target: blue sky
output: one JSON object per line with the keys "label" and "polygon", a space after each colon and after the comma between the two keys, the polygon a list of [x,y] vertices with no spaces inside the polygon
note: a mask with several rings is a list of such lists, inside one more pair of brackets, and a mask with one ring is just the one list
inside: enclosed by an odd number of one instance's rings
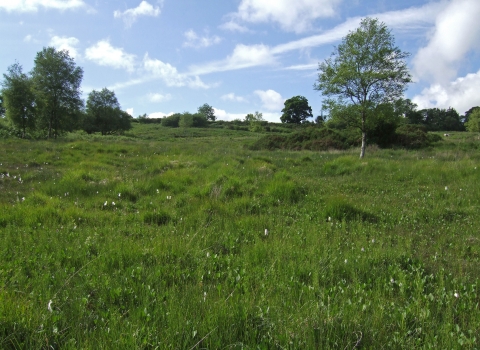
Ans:
{"label": "blue sky", "polygon": [[48,46],[69,50],[70,54],[84,70],[82,88],[85,99],[90,91],[105,87],[114,90],[122,107],[136,117],[145,113],[151,117],[161,117],[174,112],[195,111],[204,103],[213,105],[218,119],[231,120],[259,110],[268,121],[279,121],[284,100],[297,95],[306,96],[315,116],[321,114],[322,96],[312,88],[316,80],[318,64],[330,56],[335,45],[366,16],[378,18],[390,28],[400,49],[411,53],[408,63],[414,82],[405,94],[422,108],[436,107],[443,108],[453,107],[461,114],[480,103],[480,0],[447,0],[441,1],[407,0],[400,1],[378,0],[149,0],[138,1],[66,0],[0,0],[0,72],[5,73],[8,66],[17,61],[28,71],[32,68],[36,53]]}

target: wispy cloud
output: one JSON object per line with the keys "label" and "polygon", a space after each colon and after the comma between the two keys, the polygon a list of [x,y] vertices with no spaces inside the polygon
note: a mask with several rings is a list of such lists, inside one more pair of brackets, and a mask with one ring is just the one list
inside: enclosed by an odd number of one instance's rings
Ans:
{"label": "wispy cloud", "polygon": [[147,96],[150,102],[161,103],[159,102],[164,102],[168,101],[172,99],[172,95],[170,94],[162,95],[164,94],[156,93],[151,93]]}
{"label": "wispy cloud", "polygon": [[196,88],[207,89],[211,87],[206,84],[200,79],[198,75],[192,76],[194,77],[185,74],[179,73],[177,69],[169,63],[165,63],[160,60],[150,58],[147,53],[144,58],[143,65],[144,70],[154,78],[163,80],[167,86],[180,87],[187,86],[191,88]]}
{"label": "wispy cloud", "polygon": [[86,7],[86,4],[81,0],[0,0],[0,9],[4,9],[8,12],[36,12],[41,8],[45,9],[66,10],[76,9]]}
{"label": "wispy cloud", "polygon": [[[305,37],[301,39],[292,41],[272,47],[263,44],[253,45],[248,45],[238,44],[230,55],[226,59],[192,66],[190,68],[191,71],[199,75],[225,71],[242,69],[256,66],[271,65],[277,63],[281,55],[291,51],[302,50],[338,42],[350,32],[359,26],[362,17],[355,17],[349,19],[335,27],[322,33]],[[385,12],[371,15],[386,23],[389,28],[399,30],[410,30],[412,29],[424,31],[434,23],[438,13],[444,9],[446,3],[442,2],[440,3],[429,3],[420,7],[413,7],[403,10]],[[296,66],[291,66],[290,69],[310,69],[311,65],[298,65]]]}
{"label": "wispy cloud", "polygon": [[116,48],[111,45],[108,39],[98,41],[95,45],[86,49],[85,54],[85,58],[98,64],[102,66],[108,66],[117,69],[124,69],[132,73],[135,69],[136,63],[136,55],[126,53],[122,48]]}
{"label": "wispy cloud", "polygon": [[238,44],[235,48],[232,54],[225,59],[220,61],[216,61],[201,65],[195,65],[190,67],[190,71],[194,74],[200,75],[215,72],[234,70],[251,67],[258,66],[275,64],[276,60],[272,54],[271,50],[268,46],[260,44],[261,45],[255,45],[247,46],[249,45]]}
{"label": "wispy cloud", "polygon": [[214,35],[215,36],[209,36],[207,35],[203,36],[199,36],[196,32],[192,30],[188,30],[188,31],[184,33],[186,40],[183,45],[184,47],[203,48],[209,47],[217,44],[221,42],[222,39],[218,36]]}
{"label": "wispy cloud", "polygon": [[221,99],[226,101],[241,102],[247,102],[247,100],[243,97],[235,95],[237,94],[231,93],[229,93],[222,96]]}
{"label": "wispy cloud", "polygon": [[164,1],[160,2],[160,6],[154,6],[146,1],[142,1],[136,8],[131,8],[126,10],[122,12],[118,10],[114,11],[114,18],[118,18],[123,19],[126,27],[131,27],[138,17],[143,16],[147,16],[156,17],[160,15],[161,11],[161,6]]}

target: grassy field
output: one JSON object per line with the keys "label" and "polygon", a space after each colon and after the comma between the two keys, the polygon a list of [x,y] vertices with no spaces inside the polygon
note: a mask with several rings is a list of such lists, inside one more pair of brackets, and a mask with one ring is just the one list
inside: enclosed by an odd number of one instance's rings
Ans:
{"label": "grassy field", "polygon": [[58,141],[2,140],[0,148],[0,349],[415,349],[479,349],[480,335],[479,289],[480,265],[480,142],[474,134],[459,133],[431,148],[415,151],[369,148],[365,159],[358,160],[358,150],[339,152],[250,151],[246,146],[262,136],[254,133],[221,129],[169,129],[156,125],[138,125],[124,137],[106,137],[71,134]]}

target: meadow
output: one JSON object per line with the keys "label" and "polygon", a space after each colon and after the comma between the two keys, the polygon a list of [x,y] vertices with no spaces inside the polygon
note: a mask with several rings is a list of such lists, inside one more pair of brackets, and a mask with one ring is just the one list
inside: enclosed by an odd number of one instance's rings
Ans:
{"label": "meadow", "polygon": [[156,125],[137,125],[124,136],[69,134],[56,141],[0,140],[0,349],[457,349],[476,349],[480,341],[479,283],[480,271],[480,139],[473,133],[456,133],[431,147],[417,150],[367,148],[366,159],[358,159],[359,149],[324,152],[300,151],[252,151],[248,146],[262,136],[252,132],[222,129],[171,129]]}

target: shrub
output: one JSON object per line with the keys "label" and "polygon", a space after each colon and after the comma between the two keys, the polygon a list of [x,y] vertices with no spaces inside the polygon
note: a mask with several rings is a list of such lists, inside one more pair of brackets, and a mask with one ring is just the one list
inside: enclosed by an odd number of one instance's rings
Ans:
{"label": "shrub", "polygon": [[410,124],[406,124],[401,126],[397,128],[395,132],[396,136],[396,143],[401,146],[407,148],[421,148],[427,146],[429,142],[426,129],[424,126]]}
{"label": "shrub", "polygon": [[175,127],[173,128],[179,127],[180,117],[181,119],[181,114],[177,113],[176,113],[172,115],[164,118],[162,118],[161,123],[162,126],[167,127]]}

